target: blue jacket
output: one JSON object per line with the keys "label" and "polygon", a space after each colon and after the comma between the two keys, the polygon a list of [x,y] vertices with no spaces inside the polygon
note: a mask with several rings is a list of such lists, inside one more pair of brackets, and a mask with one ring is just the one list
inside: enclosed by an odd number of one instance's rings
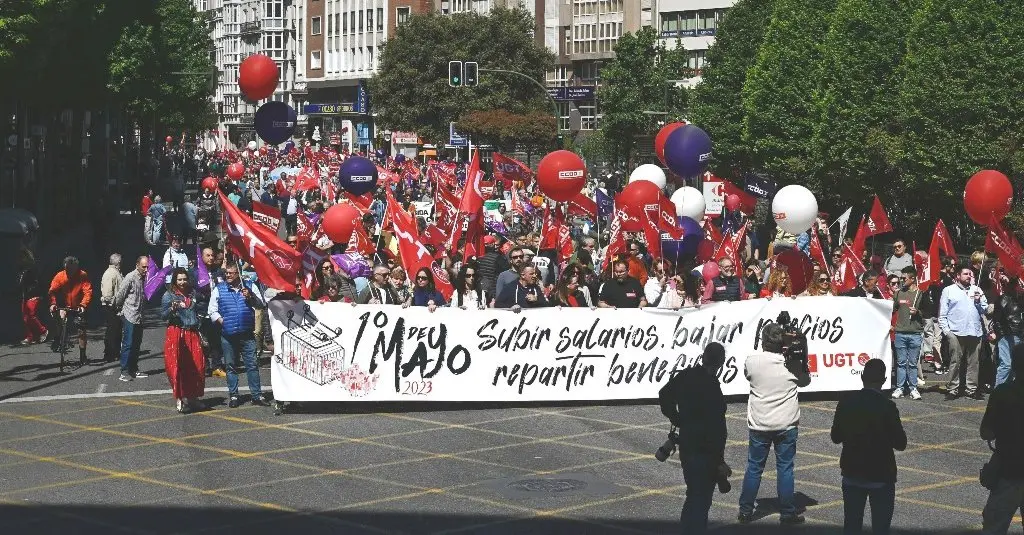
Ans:
{"label": "blue jacket", "polygon": [[[251,303],[254,299],[247,302],[240,292],[233,289],[225,282],[221,282],[217,284],[217,298],[214,302],[211,295],[210,309],[216,308],[217,314],[223,319],[222,332],[226,335],[231,335],[243,333],[254,333],[255,319],[254,309]],[[216,319],[211,313],[211,319]],[[246,285],[252,292],[253,289]]]}

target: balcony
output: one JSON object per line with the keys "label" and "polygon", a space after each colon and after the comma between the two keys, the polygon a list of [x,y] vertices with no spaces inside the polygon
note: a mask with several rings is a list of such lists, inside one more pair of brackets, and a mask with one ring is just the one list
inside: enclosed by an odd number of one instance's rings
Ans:
{"label": "balcony", "polygon": [[241,23],[240,30],[240,34],[244,36],[249,35],[254,35],[259,34],[262,30],[262,23],[259,21],[251,21],[247,22]]}

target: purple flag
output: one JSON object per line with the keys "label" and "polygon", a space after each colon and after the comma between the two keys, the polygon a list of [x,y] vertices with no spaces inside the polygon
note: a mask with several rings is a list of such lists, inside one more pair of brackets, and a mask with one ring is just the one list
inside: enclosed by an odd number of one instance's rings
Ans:
{"label": "purple flag", "polygon": [[202,258],[202,247],[197,243],[196,250],[197,250],[196,261],[197,287],[205,287],[210,285],[210,276],[209,271]]}
{"label": "purple flag", "polygon": [[499,234],[504,236],[508,236],[508,230],[503,221],[493,218],[487,218],[485,221],[485,225],[487,229],[491,231]]}
{"label": "purple flag", "polygon": [[345,273],[351,278],[363,277],[368,278],[372,275],[372,270],[370,264],[359,253],[352,252],[348,253],[331,255],[331,260],[338,266],[339,270]]}
{"label": "purple flag", "polygon": [[157,270],[156,265],[156,261],[150,256],[148,259],[147,276],[144,285],[144,293],[146,300],[150,300],[164,283],[167,276],[172,271],[173,266],[169,265],[161,269]]}
{"label": "purple flag", "polygon": [[614,202],[613,198],[604,193],[600,189],[596,190],[595,200],[598,207],[598,215],[601,217],[611,216],[614,212]]}

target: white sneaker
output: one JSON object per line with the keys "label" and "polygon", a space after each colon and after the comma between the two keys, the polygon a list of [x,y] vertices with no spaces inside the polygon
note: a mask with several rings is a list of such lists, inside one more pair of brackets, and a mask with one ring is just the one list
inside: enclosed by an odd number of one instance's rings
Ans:
{"label": "white sneaker", "polygon": [[891,397],[895,399],[901,398],[904,394],[902,387],[894,390]]}
{"label": "white sneaker", "polygon": [[926,382],[924,378],[920,378],[919,376],[917,383],[922,386],[926,384]]}
{"label": "white sneaker", "polygon": [[914,400],[918,400],[922,399],[922,397],[918,390],[915,388],[910,390],[910,397]]}

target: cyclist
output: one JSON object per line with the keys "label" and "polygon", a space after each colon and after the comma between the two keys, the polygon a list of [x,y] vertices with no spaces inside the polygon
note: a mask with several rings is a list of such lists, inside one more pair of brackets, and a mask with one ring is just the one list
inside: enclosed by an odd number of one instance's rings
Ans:
{"label": "cyclist", "polygon": [[[60,308],[60,320],[66,319],[66,325],[77,330],[79,343],[80,361],[83,365],[87,363],[86,351],[87,337],[84,313],[92,298],[92,287],[86,272],[80,269],[78,259],[73,256],[69,256],[64,259],[64,270],[58,272],[54,277],[49,287],[50,313],[56,320],[58,308]],[[59,331],[53,342],[52,348],[56,353],[65,350],[60,345],[64,338],[64,333]]]}

